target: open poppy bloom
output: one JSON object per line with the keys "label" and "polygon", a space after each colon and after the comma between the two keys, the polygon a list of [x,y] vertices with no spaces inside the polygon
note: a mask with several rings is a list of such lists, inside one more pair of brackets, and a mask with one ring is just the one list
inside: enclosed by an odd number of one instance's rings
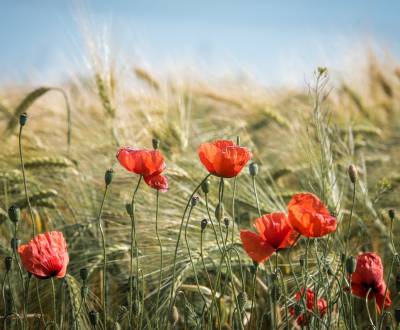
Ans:
{"label": "open poppy bloom", "polygon": [[52,277],[63,278],[66,273],[67,266],[69,262],[69,256],[67,250],[67,245],[62,232],[54,231],[38,235],[27,244],[21,245],[18,250],[24,268],[38,278],[45,279]]}
{"label": "open poppy bloom", "polygon": [[158,190],[162,192],[166,192],[168,189],[168,180],[166,176],[162,175],[152,175],[154,176],[144,177],[145,182],[152,188]]}
{"label": "open poppy bloom", "polygon": [[[299,303],[304,295],[307,311],[297,317],[296,321],[299,326],[306,326],[309,322],[311,318],[312,314],[309,312],[313,312],[317,314],[321,317],[327,312],[327,301],[322,298],[315,300],[315,293],[311,289],[307,288],[305,294],[303,288],[301,292],[297,292],[295,296],[295,300]],[[296,315],[295,308],[291,306],[290,311],[290,315],[295,316]],[[302,303],[299,304],[302,306]]]}
{"label": "open poppy bloom", "polygon": [[290,223],[295,230],[304,236],[309,237],[321,237],[330,233],[336,230],[337,224],[336,218],[332,216],[323,203],[313,193],[300,193],[294,195],[288,205],[288,218]]}
{"label": "open poppy bloom", "polygon": [[225,178],[231,178],[237,176],[253,155],[251,153],[246,147],[241,147],[228,140],[217,140],[213,142],[201,144],[198,151],[199,157],[202,163],[210,174]]}
{"label": "open poppy bloom", "polygon": [[266,260],[276,251],[290,247],[295,241],[297,233],[294,231],[289,223],[285,214],[280,212],[276,212],[270,214],[264,215],[256,220],[254,225],[258,233],[258,234],[248,230],[241,230],[240,237],[243,244],[243,247],[252,260],[258,263],[264,262]]}
{"label": "open poppy bloom", "polygon": [[147,177],[157,175],[162,173],[165,168],[164,158],[160,151],[156,150],[138,149],[131,148],[127,147],[123,147],[118,151],[116,156],[121,165],[127,170],[134,173]]}
{"label": "open poppy bloom", "polygon": [[[376,253],[368,252],[359,255],[357,258],[357,262],[356,269],[351,278],[351,289],[353,294],[361,298],[365,298],[370,290],[368,297],[371,299],[375,298],[377,310],[380,314],[383,308],[389,307],[391,304],[390,294],[389,290],[386,291],[387,285],[384,280],[383,267],[381,259]],[[385,298],[385,291],[387,293]]]}

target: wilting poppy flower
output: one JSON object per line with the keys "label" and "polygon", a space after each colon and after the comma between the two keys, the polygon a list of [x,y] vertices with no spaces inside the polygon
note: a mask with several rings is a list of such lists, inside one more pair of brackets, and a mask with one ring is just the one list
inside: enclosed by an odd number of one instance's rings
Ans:
{"label": "wilting poppy flower", "polygon": [[52,277],[63,278],[66,273],[67,266],[69,262],[69,256],[67,250],[67,245],[62,232],[54,231],[38,235],[27,244],[21,245],[18,250],[24,268],[38,278],[45,279]]}
{"label": "wilting poppy flower", "polygon": [[145,182],[152,188],[153,188],[162,192],[166,192],[168,189],[168,180],[166,176],[162,175],[152,175],[154,176],[144,177]]}
{"label": "wilting poppy flower", "polygon": [[217,140],[213,142],[201,144],[198,151],[199,157],[202,163],[206,168],[209,173],[220,177],[229,178],[237,176],[252,156],[251,152],[247,148],[239,146],[228,140]]}
{"label": "wilting poppy flower", "polygon": [[323,203],[314,195],[310,193],[300,193],[294,195],[288,205],[288,218],[290,223],[295,230],[304,236],[309,237],[321,237],[330,233],[336,230],[337,222],[335,217],[333,217]]}
{"label": "wilting poppy flower", "polygon": [[[387,286],[384,280],[383,267],[381,259],[376,253],[368,252],[359,255],[357,258],[357,262],[356,269],[351,278],[351,288],[353,294],[361,298],[365,298],[370,290],[369,299],[375,298],[377,309],[381,314],[382,309],[391,305],[390,293],[389,290],[386,291]],[[386,298],[385,295],[385,290],[386,292]]]}
{"label": "wilting poppy flower", "polygon": [[165,168],[164,158],[160,151],[156,150],[138,149],[131,148],[127,147],[123,147],[118,151],[116,156],[118,160],[123,167],[129,171],[143,176],[148,177],[156,175],[161,174]]}
{"label": "wilting poppy flower", "polygon": [[[295,296],[295,301],[300,302],[304,294],[305,303],[307,310],[306,312],[302,314],[297,317],[296,321],[299,326],[304,326],[308,324],[310,320],[312,315],[310,312],[313,312],[317,314],[321,317],[327,312],[327,304],[326,300],[322,298],[315,300],[315,294],[312,290],[307,288],[305,294],[302,288],[301,292],[297,292]],[[295,317],[296,314],[295,307],[290,307],[290,314]],[[299,304],[302,305],[302,303]]]}
{"label": "wilting poppy flower", "polygon": [[288,222],[285,214],[280,212],[276,212],[270,214],[264,215],[256,220],[254,225],[258,233],[258,234],[248,230],[241,230],[240,237],[243,244],[243,247],[252,260],[261,263],[270,257],[275,251],[289,247],[294,243],[297,234]]}

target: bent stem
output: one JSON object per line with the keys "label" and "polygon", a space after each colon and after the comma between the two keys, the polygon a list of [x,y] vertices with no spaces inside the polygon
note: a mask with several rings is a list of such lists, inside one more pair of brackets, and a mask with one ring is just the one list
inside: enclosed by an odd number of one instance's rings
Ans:
{"label": "bent stem", "polygon": [[23,176],[23,182],[26,200],[30,215],[32,224],[32,237],[36,237],[36,230],[35,225],[34,218],[30,201],[27,188],[27,184],[24,164],[22,146],[22,131],[23,127],[24,126],[20,125],[19,136],[19,149],[20,161],[21,169]]}
{"label": "bent stem", "polygon": [[[130,266],[129,289],[129,328],[132,329],[132,320],[133,298],[133,258],[134,258],[133,254],[135,249],[136,255],[136,274],[135,278],[136,282],[136,288],[138,288],[138,278],[139,264],[137,252],[137,246],[138,248],[136,236],[135,215],[135,197],[139,187],[142,179],[142,175],[140,175],[139,179],[133,193],[131,203],[131,210],[130,214],[131,220],[131,238],[130,261]],[[138,302],[138,290],[136,290],[136,302]]]}
{"label": "bent stem", "polygon": [[103,318],[104,326],[106,329],[107,315],[107,299],[106,294],[107,296],[106,287],[106,277],[107,269],[106,262],[107,264],[106,253],[106,246],[105,233],[103,229],[101,216],[108,189],[108,185],[106,185],[103,196],[98,216],[98,222],[99,228],[101,235],[102,244],[103,256],[103,295],[102,299],[103,311]]}
{"label": "bent stem", "polygon": [[373,323],[369,308],[368,303],[369,295],[371,291],[371,288],[370,288],[367,293],[367,294],[365,298],[365,302],[367,313],[369,320],[369,322],[372,328],[375,329],[376,329],[375,324]]}

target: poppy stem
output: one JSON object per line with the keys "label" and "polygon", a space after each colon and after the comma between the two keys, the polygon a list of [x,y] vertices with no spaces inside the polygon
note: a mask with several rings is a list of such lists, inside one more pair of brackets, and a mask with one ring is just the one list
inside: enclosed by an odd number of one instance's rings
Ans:
{"label": "poppy stem", "polygon": [[42,307],[40,295],[39,288],[39,281],[36,277],[35,282],[36,280],[36,291],[38,302],[41,318],[42,321],[45,326],[46,326],[46,321],[45,323],[44,315]]}
{"label": "poppy stem", "polygon": [[57,317],[56,300],[56,294],[54,281],[54,277],[51,277],[52,292],[53,302],[53,321],[56,329],[57,327],[58,329],[57,322]]}
{"label": "poppy stem", "polygon": [[106,244],[106,240],[105,233],[103,228],[102,221],[101,217],[108,189],[108,185],[106,185],[105,188],[97,220],[98,220],[99,232],[100,230],[102,244],[103,258],[103,276],[102,280],[103,292],[102,298],[103,312],[103,319],[104,327],[106,330],[107,326],[107,292],[106,283],[107,267]]}
{"label": "poppy stem", "polygon": [[234,238],[235,220],[235,203],[236,193],[237,181],[237,177],[235,176],[233,180],[233,186],[232,203],[232,227],[231,240],[232,246],[234,243]]}
{"label": "poppy stem", "polygon": [[131,238],[130,261],[130,265],[129,288],[129,328],[132,329],[132,320],[133,298],[133,277],[132,279],[133,273],[133,257],[134,250],[136,253],[136,274],[135,278],[136,284],[136,302],[138,302],[138,276],[139,264],[137,252],[136,228],[135,223],[135,197],[139,187],[142,179],[142,175],[140,175],[139,179],[133,193],[131,203],[131,210],[130,214],[131,220]]}
{"label": "poppy stem", "polygon": [[345,258],[343,259],[346,259],[347,255],[348,246],[350,238],[350,233],[352,218],[353,211],[355,203],[356,187],[356,182],[353,183],[352,204],[352,207],[351,205],[349,220],[347,228],[345,246],[345,250],[344,255],[345,253]]}
{"label": "poppy stem", "polygon": [[[163,272],[163,248],[161,239],[159,235],[158,228],[158,221],[159,201],[159,190],[157,190],[156,193],[156,204],[155,223],[155,227],[157,239],[159,244],[160,252],[160,270],[158,287],[156,305],[156,317],[158,314],[159,301],[162,282]],[[157,316],[156,318],[157,322],[157,330],[159,325],[159,323],[158,325],[159,320]]]}
{"label": "poppy stem", "polygon": [[217,232],[213,221],[210,213],[208,199],[208,195],[206,192],[205,196],[205,200],[206,208],[209,220],[212,226],[213,231],[215,236],[216,242],[221,254],[223,253],[223,251],[220,245]]}
{"label": "poppy stem", "polygon": [[251,305],[250,316],[250,322],[249,329],[253,328],[252,327],[253,321],[255,317],[254,312],[254,306],[256,287],[256,282],[257,284],[256,278],[257,280],[258,265],[255,265],[254,276],[253,275],[252,293]]}
{"label": "poppy stem", "polygon": [[260,207],[258,195],[257,190],[255,178],[255,176],[252,176],[252,182],[254,194],[256,201],[257,208],[259,216],[260,218],[262,215]]}
{"label": "poppy stem", "polygon": [[365,302],[367,313],[369,320],[369,322],[372,328],[375,329],[376,329],[375,324],[373,323],[369,308],[368,302],[369,296],[370,293],[372,288],[369,288],[369,289],[365,298]]}
{"label": "poppy stem", "polygon": [[19,136],[19,149],[20,161],[21,169],[23,177],[23,182],[26,200],[30,215],[32,224],[32,237],[36,237],[36,231],[34,218],[30,201],[27,188],[27,184],[23,157],[22,140],[22,135],[23,125],[20,125]]}
{"label": "poppy stem", "polygon": [[173,308],[174,296],[175,287],[176,273],[176,262],[178,249],[182,232],[185,219],[186,213],[189,208],[191,201],[195,194],[201,186],[211,175],[212,174],[208,174],[196,187],[192,193],[188,200],[181,219],[180,230],[179,228],[178,236],[176,242],[174,254],[172,279],[170,297],[170,302],[169,311],[171,312],[172,306]]}

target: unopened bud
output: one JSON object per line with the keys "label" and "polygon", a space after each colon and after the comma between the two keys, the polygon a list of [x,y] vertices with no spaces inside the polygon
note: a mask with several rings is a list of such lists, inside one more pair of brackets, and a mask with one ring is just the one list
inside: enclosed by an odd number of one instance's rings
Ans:
{"label": "unopened bud", "polygon": [[160,149],[159,148],[160,142],[157,138],[153,138],[152,141],[152,145],[154,150]]}
{"label": "unopened bud", "polygon": [[255,261],[253,261],[253,265],[250,266],[250,270],[251,274],[252,274],[254,275],[257,271],[258,267],[258,263]]}
{"label": "unopened bud", "polygon": [[207,219],[203,219],[201,222],[201,229],[203,232],[206,228],[208,223]]}
{"label": "unopened bud", "polygon": [[111,184],[113,177],[113,171],[112,169],[108,169],[105,173],[105,183],[107,187],[110,183]]}
{"label": "unopened bud", "polygon": [[172,326],[175,326],[179,320],[179,312],[176,306],[174,305],[173,305],[170,312],[169,317],[169,321]]}
{"label": "unopened bud", "polygon": [[194,207],[198,204],[199,200],[200,200],[198,196],[193,196],[191,200],[191,206]]}
{"label": "unopened bud", "polygon": [[133,215],[133,211],[132,204],[130,203],[126,203],[125,206],[126,210],[128,214],[128,215],[132,216]]}
{"label": "unopened bud", "polygon": [[89,312],[89,319],[92,326],[95,327],[97,325],[98,321],[98,312],[94,310],[93,310]]}
{"label": "unopened bud", "polygon": [[20,240],[14,237],[11,240],[11,249],[16,250],[17,250],[20,244]]}
{"label": "unopened bud", "polygon": [[201,184],[201,188],[204,194],[208,194],[209,192],[210,185],[210,181],[208,179],[206,180]]}
{"label": "unopened bud", "polygon": [[19,208],[18,208],[14,205],[12,205],[8,210],[8,215],[10,219],[13,223],[17,223],[20,219],[20,212]]}
{"label": "unopened bud", "polygon": [[224,204],[221,202],[220,204],[219,202],[215,210],[215,216],[218,221],[221,221],[223,219],[224,215]]}
{"label": "unopened bud", "polygon": [[83,282],[85,282],[87,280],[88,276],[88,269],[86,268],[81,268],[80,271],[80,276]]}
{"label": "unopened bud", "polygon": [[229,219],[225,217],[224,219],[224,223],[226,227],[229,227],[230,221]]}
{"label": "unopened bud", "polygon": [[395,213],[394,209],[389,209],[388,212],[389,217],[391,221],[393,221],[395,217]]}
{"label": "unopened bud", "polygon": [[11,270],[12,262],[12,257],[8,256],[4,258],[4,260],[6,271],[10,271]]}
{"label": "unopened bud", "polygon": [[22,113],[19,118],[19,120],[20,126],[24,126],[26,124],[27,120],[27,115],[26,113]]}
{"label": "unopened bud", "polygon": [[350,179],[353,184],[357,181],[358,174],[357,169],[355,166],[356,165],[351,164],[348,169],[348,174]]}
{"label": "unopened bud", "polygon": [[255,176],[258,174],[258,165],[256,163],[252,162],[251,164],[250,162],[249,169],[249,174],[254,177]]}
{"label": "unopened bud", "polygon": [[346,268],[347,273],[352,274],[355,272],[356,268],[356,258],[352,256],[351,256],[347,258],[345,266]]}

